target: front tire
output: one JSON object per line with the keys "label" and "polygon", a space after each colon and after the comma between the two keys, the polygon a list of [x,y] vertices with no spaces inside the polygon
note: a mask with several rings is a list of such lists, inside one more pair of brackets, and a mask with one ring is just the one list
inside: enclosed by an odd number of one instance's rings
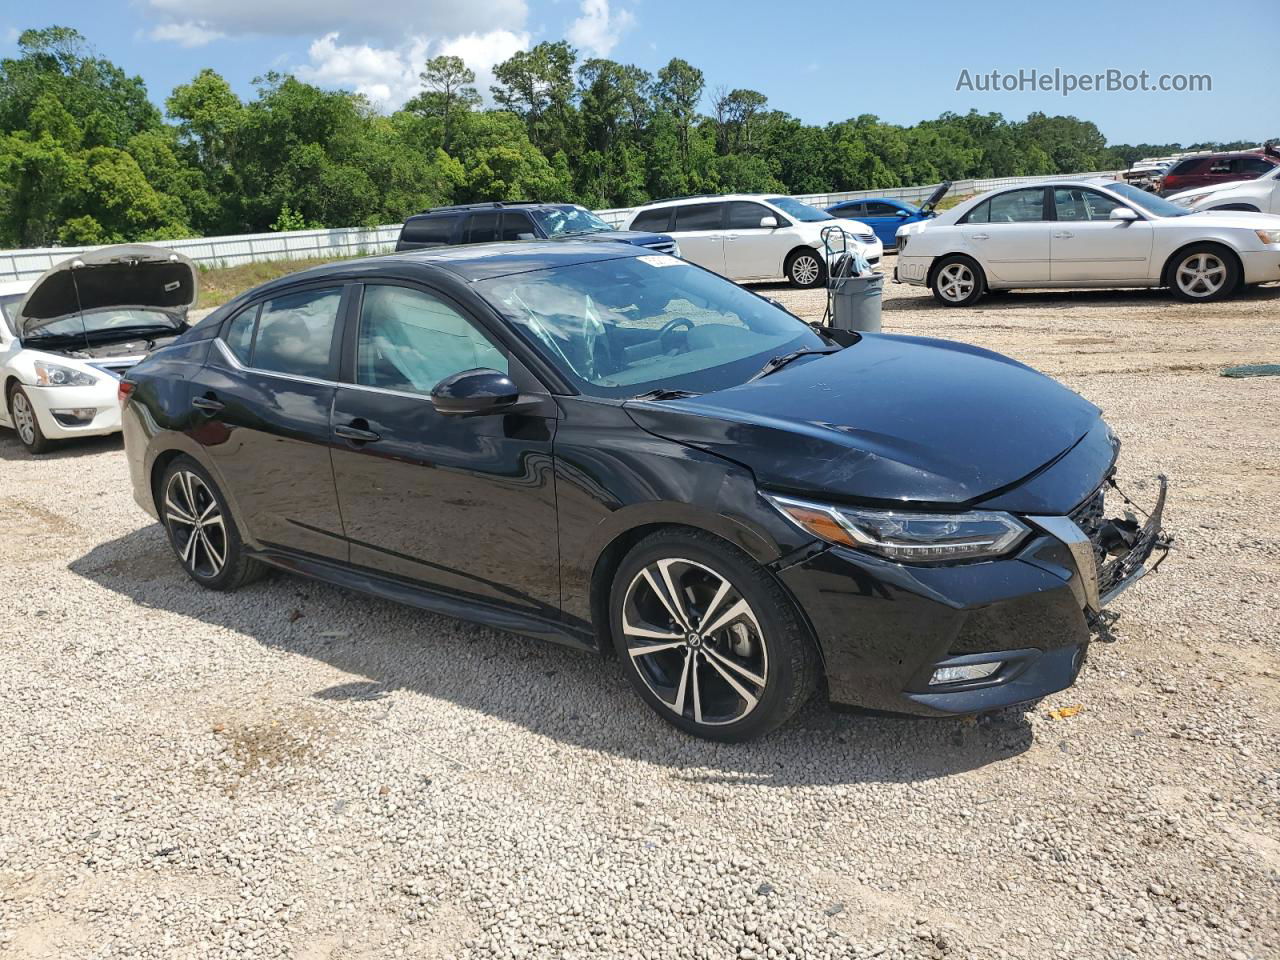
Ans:
{"label": "front tire", "polygon": [[817,685],[818,659],[814,645],[791,600],[772,576],[745,554],[716,537],[700,531],[671,528],[646,537],[627,555],[614,576],[610,598],[610,623],[616,651],[628,678],[642,698],[669,723],[700,738],[739,743],[764,735],[789,720],[810,697]]}
{"label": "front tire", "polygon": [[1216,244],[1206,243],[1191,246],[1174,255],[1168,269],[1169,287],[1176,298],[1188,302],[1210,302],[1226,298],[1232,294],[1240,284],[1241,273],[1237,260],[1226,249]]}
{"label": "front tire", "polygon": [[38,455],[47,452],[54,444],[43,433],[31,401],[22,386],[15,384],[12,388],[8,399],[10,416],[10,420],[21,441],[32,454]]}
{"label": "front tire", "polygon": [[261,563],[247,556],[233,518],[222,495],[206,470],[190,457],[180,456],[167,467],[161,481],[157,505],[171,545],[185,572],[198,584],[212,590],[231,591],[262,575],[265,569]]}
{"label": "front tire", "polygon": [[930,288],[936,300],[948,307],[965,307],[973,304],[982,296],[985,286],[985,277],[980,266],[969,257],[955,255],[944,258],[934,269],[930,281]]}
{"label": "front tire", "polygon": [[794,287],[804,289],[810,289],[824,284],[826,279],[826,268],[822,258],[815,249],[805,248],[793,252],[789,257],[786,266],[787,277]]}

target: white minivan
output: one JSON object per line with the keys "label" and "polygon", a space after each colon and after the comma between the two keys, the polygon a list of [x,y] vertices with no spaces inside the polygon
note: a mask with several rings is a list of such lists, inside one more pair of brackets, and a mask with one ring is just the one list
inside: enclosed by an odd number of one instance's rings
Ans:
{"label": "white minivan", "polygon": [[683,258],[735,281],[769,280],[784,277],[802,289],[824,284],[827,270],[822,231],[829,226],[840,225],[850,237],[849,250],[857,250],[873,267],[879,263],[883,252],[882,245],[870,228],[857,221],[836,218],[825,212],[790,197],[759,194],[735,194],[720,196],[704,196],[658,201],[634,209],[623,224],[624,229],[665,233],[677,239]]}

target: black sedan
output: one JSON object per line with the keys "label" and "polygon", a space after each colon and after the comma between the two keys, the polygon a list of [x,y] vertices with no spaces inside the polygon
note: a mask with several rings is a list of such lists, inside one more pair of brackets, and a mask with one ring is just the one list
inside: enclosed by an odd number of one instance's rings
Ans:
{"label": "black sedan", "polygon": [[786,721],[819,688],[838,703],[916,714],[966,714],[1039,698],[1075,681],[1100,607],[1139,576],[1161,537],[1163,489],[1144,522],[1105,518],[1118,444],[1093,405],[1030,368],[978,347],[916,337],[844,334],[810,327],[772,302],[684,261],[621,244],[545,243],[458,247],[336,264],[284,277],[239,297],[131,370],[121,386],[124,436],[136,500],[161,521],[186,572],[205,588],[231,590],[272,566],[507,630],[616,656],[641,696],[670,723],[700,736],[731,741],[758,736]]}

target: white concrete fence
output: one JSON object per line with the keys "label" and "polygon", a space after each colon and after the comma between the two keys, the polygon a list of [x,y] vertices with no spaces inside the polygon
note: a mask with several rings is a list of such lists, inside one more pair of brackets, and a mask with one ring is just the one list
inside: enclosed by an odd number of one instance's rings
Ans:
{"label": "white concrete fence", "polygon": [[[213,268],[284,259],[334,258],[384,253],[393,250],[400,231],[400,223],[370,228],[355,227],[160,241],[155,244],[178,251],[202,266]],[[0,282],[34,279],[55,264],[91,248],[53,247],[0,251]],[[934,185],[821,194],[796,195],[795,199],[821,208],[846,200],[883,197],[919,203],[936,189]],[[954,195],[969,195],[1007,186],[1040,181],[1045,177],[1011,177],[995,179],[955,181],[950,192]],[[596,211],[610,225],[619,226],[634,207]],[[1069,175],[1071,179],[1115,176],[1115,172],[1094,172]]]}

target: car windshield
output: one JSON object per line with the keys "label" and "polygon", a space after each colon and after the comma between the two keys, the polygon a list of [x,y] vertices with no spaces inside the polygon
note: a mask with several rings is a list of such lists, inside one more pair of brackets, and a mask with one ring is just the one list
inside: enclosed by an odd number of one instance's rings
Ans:
{"label": "car windshield", "polygon": [[91,336],[108,335],[114,331],[128,329],[135,332],[153,329],[159,332],[167,332],[179,329],[179,322],[173,317],[161,311],[135,308],[114,308],[88,312],[82,316],[75,314],[47,323],[39,323],[28,339],[86,335]]}
{"label": "car windshield", "polygon": [[580,207],[554,208],[530,212],[549,238],[612,231],[616,229],[592,212]]}
{"label": "car windshield", "polygon": [[803,322],[768,301],[708,271],[667,255],[646,255],[570,265],[481,281],[475,288],[585,394],[615,398],[636,396],[658,388],[705,393],[741,384],[755,374],[768,359],[797,349],[824,347],[824,340]]}
{"label": "car windshield", "polygon": [[1106,188],[1119,195],[1129,202],[1156,217],[1171,217],[1187,215],[1190,211],[1167,200],[1127,183],[1118,183],[1107,183]]}
{"label": "car windshield", "polygon": [[789,197],[770,197],[768,202],[782,210],[786,214],[801,222],[815,222],[833,219],[832,215],[824,211]]}

